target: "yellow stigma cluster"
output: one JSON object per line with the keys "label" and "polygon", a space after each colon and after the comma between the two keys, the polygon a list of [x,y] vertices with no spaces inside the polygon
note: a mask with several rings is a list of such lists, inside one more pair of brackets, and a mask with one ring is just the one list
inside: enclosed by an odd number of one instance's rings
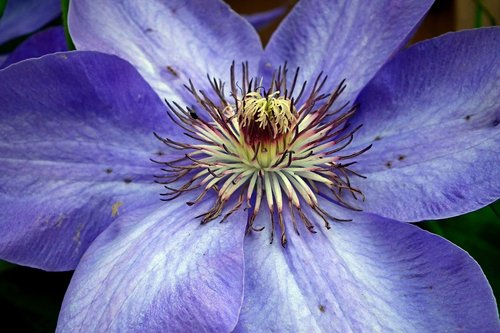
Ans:
{"label": "yellow stigma cluster", "polygon": [[296,113],[291,101],[284,96],[280,96],[280,91],[276,91],[269,96],[263,96],[258,92],[251,92],[247,94],[241,103],[240,107],[242,110],[239,120],[239,126],[242,128],[249,127],[255,124],[263,132],[266,128],[270,128],[274,139],[280,134],[284,134],[290,131],[290,130],[296,121]]}
{"label": "yellow stigma cluster", "polygon": [[[205,92],[196,90],[191,82],[188,89],[206,115],[198,115],[196,111],[188,107],[184,109],[176,104],[166,103],[173,114],[170,119],[185,130],[192,143],[178,142],[156,135],[166,145],[181,152],[178,158],[168,161],[156,161],[167,174],[158,176],[157,183],[163,184],[168,192],[162,194],[165,200],[171,200],[188,191],[199,191],[198,195],[189,205],[195,205],[210,192],[216,193],[214,204],[210,210],[200,215],[202,224],[220,217],[224,212],[223,221],[242,206],[245,201],[248,209],[247,232],[258,231],[253,225],[263,202],[267,203],[271,224],[271,243],[275,232],[275,220],[277,216],[283,246],[287,244],[286,224],[291,223],[295,232],[299,233],[296,215],[308,231],[314,232],[315,224],[303,210],[304,204],[323,220],[326,228],[330,227],[328,220],[343,221],[334,217],[319,206],[318,196],[328,197],[345,208],[356,209],[343,199],[343,193],[347,193],[356,199],[363,198],[361,191],[351,185],[349,175],[360,175],[347,168],[351,163],[343,165],[341,161],[352,158],[366,151],[369,147],[342,157],[338,153],[350,143],[357,129],[346,130],[346,121],[355,113],[356,105],[345,111],[343,107],[336,110],[330,110],[333,104],[346,86],[342,83],[330,94],[319,93],[326,79],[318,77],[308,96],[298,108],[295,101],[300,101],[305,87],[305,83],[298,95],[293,94],[299,72],[296,72],[291,88],[287,88],[286,67],[281,68],[269,91],[264,90],[248,77],[248,69],[244,67],[242,82],[236,84],[233,64],[231,70],[231,101],[227,100],[221,80],[209,79],[218,100],[212,100]],[[285,209],[291,220],[285,223]],[[231,209],[225,208],[229,202],[234,202]]]}

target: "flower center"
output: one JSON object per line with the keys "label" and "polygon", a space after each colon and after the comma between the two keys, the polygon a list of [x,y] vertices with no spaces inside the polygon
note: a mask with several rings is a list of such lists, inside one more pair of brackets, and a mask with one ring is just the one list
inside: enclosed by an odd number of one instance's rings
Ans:
{"label": "flower center", "polygon": [[[258,80],[249,78],[247,65],[243,63],[241,83],[235,80],[235,63],[231,67],[231,90],[228,97],[221,81],[209,78],[212,92],[198,91],[190,80],[187,88],[197,102],[200,113],[191,108],[167,102],[172,120],[184,130],[189,142],[179,142],[154,134],[168,146],[183,153],[179,158],[168,161],[153,161],[167,167],[161,169],[167,173],[155,177],[168,191],[162,195],[167,202],[189,191],[199,191],[198,197],[186,204],[194,205],[204,199],[209,191],[217,193],[212,209],[200,215],[202,225],[222,216],[221,222],[240,209],[245,201],[248,210],[247,233],[264,229],[254,227],[254,222],[263,205],[267,204],[271,223],[271,243],[274,237],[276,217],[278,221],[282,246],[287,245],[286,226],[291,223],[295,232],[299,233],[298,219],[310,232],[314,232],[315,225],[304,211],[304,204],[322,219],[326,228],[330,228],[330,221],[347,221],[336,218],[321,208],[318,202],[319,195],[345,208],[357,210],[344,199],[344,193],[348,192],[356,199],[365,199],[360,190],[352,186],[348,176],[362,176],[348,168],[355,162],[341,163],[368,150],[370,146],[349,155],[338,154],[352,141],[354,133],[360,128],[348,129],[347,121],[357,109],[356,105],[349,108],[345,105],[336,109],[331,106],[346,87],[343,81],[332,93],[320,93],[328,77],[320,74],[316,79],[307,97],[303,97],[307,87],[306,81],[295,95],[299,70],[296,71],[290,87],[287,87],[287,71],[286,64],[276,71],[269,89],[265,90],[258,84]],[[226,207],[230,201],[235,202],[230,209]],[[291,221],[284,219],[285,210]]]}

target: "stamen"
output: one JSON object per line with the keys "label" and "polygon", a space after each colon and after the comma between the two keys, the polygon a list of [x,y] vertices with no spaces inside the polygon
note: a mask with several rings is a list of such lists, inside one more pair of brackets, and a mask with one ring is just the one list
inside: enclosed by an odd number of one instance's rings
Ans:
{"label": "stamen", "polygon": [[[154,134],[164,144],[182,155],[167,161],[151,160],[163,166],[165,174],[156,176],[156,181],[168,191],[161,194],[163,201],[172,200],[187,192],[198,191],[196,198],[186,203],[191,206],[203,201],[212,189],[216,199],[211,208],[197,217],[205,224],[222,216],[221,224],[241,208],[245,200],[248,213],[246,233],[264,230],[253,226],[257,215],[262,213],[260,209],[264,197],[269,211],[271,244],[274,238],[275,227],[279,229],[280,243],[284,248],[288,242],[286,229],[290,222],[296,235],[301,235],[296,215],[308,231],[315,233],[315,225],[301,207],[305,204],[322,220],[325,228],[331,229],[331,222],[344,222],[348,220],[338,218],[319,206],[318,195],[338,205],[340,209],[360,210],[344,197],[345,191],[356,200],[365,200],[361,190],[352,186],[349,176],[365,177],[348,168],[356,162],[339,163],[359,156],[372,146],[344,155],[337,154],[350,145],[360,126],[350,130],[348,121],[358,109],[357,104],[347,109],[348,103],[334,109],[334,104],[346,87],[344,79],[330,94],[323,92],[329,77],[321,73],[314,80],[311,88],[307,89],[307,82],[299,83],[299,68],[295,72],[291,81],[287,81],[288,69],[286,63],[274,73],[268,90],[261,86],[263,79],[250,78],[248,62],[241,65],[241,81],[237,81],[235,62],[230,66],[229,98],[226,97],[225,84],[222,80],[207,76],[212,91],[197,90],[191,79],[185,87],[197,103],[196,107],[183,107],[175,102],[166,102],[169,118],[184,131],[186,142],[180,142]],[[233,206],[229,209],[225,206],[229,203]]]}

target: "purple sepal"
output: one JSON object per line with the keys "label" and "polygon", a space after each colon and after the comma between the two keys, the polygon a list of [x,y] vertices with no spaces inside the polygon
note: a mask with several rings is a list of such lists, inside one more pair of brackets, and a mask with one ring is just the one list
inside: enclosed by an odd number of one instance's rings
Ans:
{"label": "purple sepal", "polygon": [[183,199],[147,208],[122,217],[100,235],[85,254],[76,270],[64,300],[58,323],[57,332],[72,332],[77,331],[100,332],[229,332],[233,330],[237,322],[243,296],[244,267],[243,256],[243,242],[245,230],[245,214],[241,211],[224,223],[212,222],[208,225],[201,225],[195,216],[208,210],[209,202],[203,202],[189,209]]}
{"label": "purple sepal", "polygon": [[359,92],[395,52],[403,45],[432,4],[434,0],[411,0],[402,2],[390,0],[368,1],[356,0],[344,1],[303,0],[298,2],[274,34],[265,49],[266,57],[261,65],[265,74],[269,68],[273,69],[287,61],[290,69],[294,71],[300,66],[299,82],[313,80],[321,71],[329,77],[325,89],[332,89],[346,78],[347,89],[341,96],[341,105],[346,101],[353,101]]}
{"label": "purple sepal", "polygon": [[[500,328],[497,310],[491,288],[477,263],[466,253],[446,240],[422,230],[415,226],[360,213],[351,215],[353,222],[333,223],[330,230],[323,227],[321,219],[316,219],[317,233],[313,234],[302,228],[300,236],[290,229],[286,250],[277,244],[269,244],[269,234],[265,232],[254,233],[245,239],[245,295],[239,322],[235,332],[452,332],[498,332]],[[322,207],[333,214],[336,210],[335,206],[322,202]],[[268,225],[268,221],[262,217],[255,225]]]}
{"label": "purple sepal", "polygon": [[229,81],[230,67],[233,60],[239,64],[244,61],[249,61],[253,73],[258,64],[262,51],[261,42],[255,30],[250,23],[236,13],[224,2],[217,0],[195,0],[187,2],[183,0],[163,1],[159,0],[149,1],[147,7],[141,2],[127,0],[118,2],[82,0],[70,2],[69,21],[70,33],[78,50],[94,50],[117,55],[133,64],[161,97],[186,103],[183,97],[187,95],[184,86],[190,78],[198,89],[206,90],[210,87],[207,74],[225,82]]}
{"label": "purple sepal", "polygon": [[500,28],[486,28],[447,34],[415,45],[400,54],[383,68],[361,94],[359,99],[360,109],[356,118],[352,120],[352,127],[364,124],[355,141],[359,148],[373,142],[373,147],[366,153],[355,159],[359,162],[352,168],[365,175],[368,179],[356,181],[366,196],[366,201],[358,204],[366,211],[403,221],[415,221],[450,217],[476,210],[498,199],[500,192],[500,107],[499,73],[495,66],[500,62]]}
{"label": "purple sepal", "polygon": [[160,153],[167,154],[166,147],[153,136],[154,129],[175,136],[177,129],[169,125],[164,106],[155,93],[130,64],[116,57],[93,52],[74,52],[50,54],[41,58],[23,61],[0,71],[0,157],[0,255],[2,259],[25,265],[51,270],[73,270],[83,253],[94,238],[121,214],[158,200],[160,189],[153,182],[153,175],[160,170],[150,159]]}

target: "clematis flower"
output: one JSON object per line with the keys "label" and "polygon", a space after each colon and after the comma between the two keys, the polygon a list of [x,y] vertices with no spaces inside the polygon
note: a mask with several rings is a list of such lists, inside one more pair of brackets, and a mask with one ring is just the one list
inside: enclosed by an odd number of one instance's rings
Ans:
{"label": "clematis flower", "polygon": [[63,28],[61,27],[52,27],[36,33],[35,33],[23,42],[13,51],[8,55],[3,63],[0,62],[0,69],[4,68],[14,63],[27,59],[39,57],[44,55],[61,51],[67,51],[67,46]]}
{"label": "clematis flower", "polygon": [[[15,38],[33,32],[57,17],[60,13],[60,1],[56,0],[10,0],[4,4],[3,12],[0,15],[0,45]],[[23,42],[22,50],[14,56],[7,54],[0,54],[0,68],[4,67],[16,60],[20,60],[20,55],[30,56],[41,55],[42,51],[60,51],[53,48],[58,41],[47,38],[50,33],[46,33],[44,38],[34,37],[30,37],[28,41]]]}
{"label": "clematis flower", "polygon": [[4,9],[3,15],[0,18],[0,45],[10,40],[32,32],[40,28],[54,19],[61,13],[60,5],[61,5],[59,0],[8,0]]}
{"label": "clematis flower", "polygon": [[469,255],[449,242],[405,222],[443,218],[475,210],[496,200],[499,194],[499,92],[498,88],[499,28],[490,28],[452,33],[400,50],[433,1],[299,1],[263,50],[253,27],[218,0],[132,2],[73,0],[70,9],[70,30],[78,51],[58,53],[14,64],[0,72],[0,157],[0,258],[51,271],[76,269],[59,315],[58,332],[115,332],[185,331],[242,332],[383,332],[499,331],[499,322],[494,298],[481,269]]}

